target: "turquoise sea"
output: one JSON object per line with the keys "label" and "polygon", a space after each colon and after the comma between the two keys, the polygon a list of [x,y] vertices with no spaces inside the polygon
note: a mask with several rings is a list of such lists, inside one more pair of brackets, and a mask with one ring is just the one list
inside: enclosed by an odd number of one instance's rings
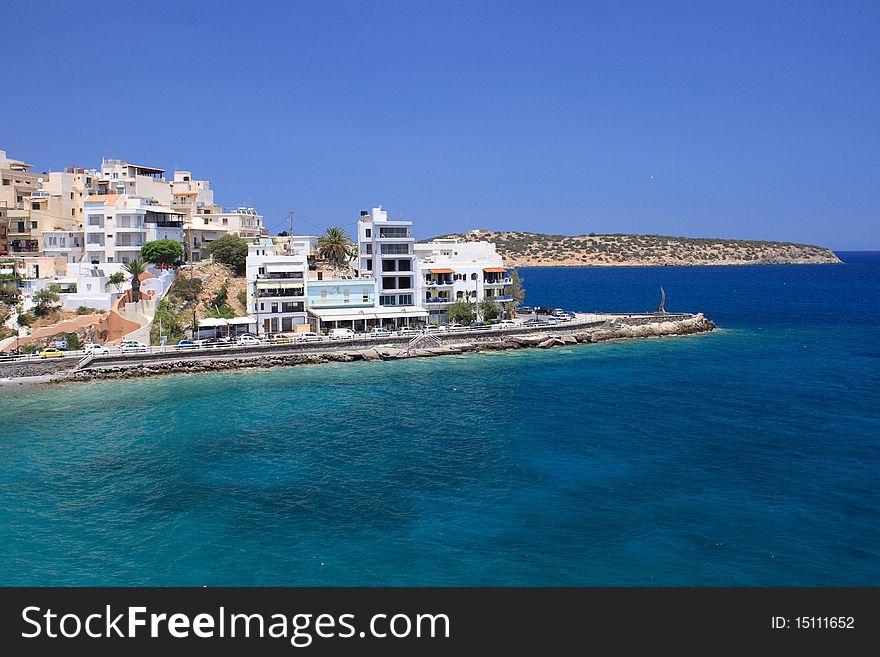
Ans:
{"label": "turquoise sea", "polygon": [[582,310],[653,311],[664,286],[669,310],[703,311],[720,326],[716,333],[689,337],[383,363],[360,363],[0,390],[0,584],[18,585],[880,585],[880,253],[843,253],[844,266],[523,269],[528,303]]}

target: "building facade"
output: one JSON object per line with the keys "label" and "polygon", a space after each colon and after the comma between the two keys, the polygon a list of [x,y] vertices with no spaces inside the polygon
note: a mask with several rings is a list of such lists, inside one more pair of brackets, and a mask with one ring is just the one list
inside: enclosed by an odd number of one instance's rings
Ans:
{"label": "building facade", "polygon": [[247,301],[248,312],[256,321],[258,334],[303,331],[308,323],[306,309],[306,282],[308,271],[308,257],[301,252],[281,253],[271,238],[255,239],[249,246],[249,252],[246,263]]}
{"label": "building facade", "polygon": [[485,299],[501,304],[512,301],[512,297],[505,294],[505,287],[511,283],[502,258],[497,252],[494,244],[485,241],[467,242],[450,239],[441,239],[414,245],[419,265],[420,299],[429,313],[429,323],[447,324],[446,309],[452,302],[461,301],[479,305]]}
{"label": "building facade", "polygon": [[183,245],[184,232],[182,215],[169,207],[151,204],[142,198],[135,198],[124,195],[109,194],[85,197],[84,241],[85,261],[92,264],[111,263],[124,263],[140,257],[140,249],[146,242],[169,238]]}

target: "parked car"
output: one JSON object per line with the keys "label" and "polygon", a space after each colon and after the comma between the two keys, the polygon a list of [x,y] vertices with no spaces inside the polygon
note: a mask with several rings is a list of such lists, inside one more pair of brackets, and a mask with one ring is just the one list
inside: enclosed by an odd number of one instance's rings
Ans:
{"label": "parked car", "polygon": [[558,317],[565,316],[569,313],[563,309],[561,308],[557,308],[553,310],[552,315]]}
{"label": "parked car", "polygon": [[517,314],[522,314],[526,315],[531,314],[534,312],[532,308],[527,306],[522,306],[516,310]]}
{"label": "parked car", "polygon": [[451,323],[446,326],[446,331],[460,331],[465,330],[469,327],[458,323]]}
{"label": "parked car", "polygon": [[237,337],[236,342],[237,346],[259,346],[261,343],[260,339],[253,335],[249,334],[242,334]]}
{"label": "parked car", "polygon": [[230,347],[234,345],[228,338],[220,337],[216,337],[205,340],[202,344],[202,348],[221,348]]}
{"label": "parked car", "polygon": [[388,337],[392,335],[391,331],[381,327],[375,327],[367,334],[371,337]]}
{"label": "parked car", "polygon": [[490,324],[482,322],[477,322],[471,324],[469,328],[472,330],[488,330],[494,327]]}
{"label": "parked car", "polygon": [[531,319],[527,320],[522,324],[525,326],[531,327],[533,326],[544,325],[548,323],[546,320],[535,317]]}
{"label": "parked car", "polygon": [[513,320],[503,320],[497,324],[497,328],[517,328],[522,326],[521,322]]}
{"label": "parked car", "polygon": [[302,333],[298,333],[296,337],[299,342],[321,341],[323,338],[315,332],[304,332]]}
{"label": "parked car", "polygon": [[178,350],[191,349],[195,349],[200,348],[198,344],[192,340],[181,340],[173,347]]}
{"label": "parked car", "polygon": [[422,331],[427,334],[436,333],[440,333],[446,328],[434,325],[427,325]]}
{"label": "parked car", "polygon": [[411,327],[402,327],[397,331],[397,335],[401,336],[414,335],[418,335],[421,331],[415,328]]}
{"label": "parked car", "polygon": [[279,333],[270,333],[267,337],[270,343],[275,344],[287,344],[291,342],[291,339],[287,336],[283,334]]}
{"label": "parked car", "polygon": [[88,355],[92,355],[96,356],[103,355],[110,355],[110,350],[106,346],[100,345],[96,343],[88,343],[83,346],[83,352]]}
{"label": "parked car", "polygon": [[122,353],[145,352],[148,350],[148,346],[136,341],[124,341],[120,346],[120,350]]}
{"label": "parked car", "polygon": [[554,317],[549,317],[543,322],[546,324],[554,325],[558,323],[558,319]]}
{"label": "parked car", "polygon": [[352,339],[356,336],[353,330],[346,328],[336,328],[330,330],[329,335],[330,340],[342,339]]}
{"label": "parked car", "polygon": [[40,358],[52,358],[61,357],[65,356],[65,352],[59,349],[52,347],[47,347],[40,352]]}
{"label": "parked car", "polygon": [[10,352],[0,351],[0,361],[8,360],[16,358],[16,354]]}
{"label": "parked car", "polygon": [[552,315],[554,309],[547,307],[535,307],[534,312],[538,315]]}

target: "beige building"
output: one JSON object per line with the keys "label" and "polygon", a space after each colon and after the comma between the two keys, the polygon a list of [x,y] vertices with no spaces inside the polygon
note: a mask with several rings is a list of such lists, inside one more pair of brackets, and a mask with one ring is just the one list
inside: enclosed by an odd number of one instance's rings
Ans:
{"label": "beige building", "polygon": [[245,238],[260,237],[263,232],[262,217],[253,208],[245,207],[226,209],[214,202],[214,194],[209,181],[193,179],[191,171],[175,171],[172,186],[172,208],[183,214],[185,225],[185,243],[187,258],[196,261],[207,259],[209,255],[208,246],[215,240],[228,234],[232,234]]}

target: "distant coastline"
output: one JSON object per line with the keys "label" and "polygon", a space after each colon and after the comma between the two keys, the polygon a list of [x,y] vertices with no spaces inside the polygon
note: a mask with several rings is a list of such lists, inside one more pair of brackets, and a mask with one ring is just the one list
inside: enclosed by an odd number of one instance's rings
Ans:
{"label": "distant coastline", "polygon": [[651,266],[741,265],[817,264],[842,264],[840,258],[830,249],[815,245],[768,241],[675,237],[654,235],[613,234],[607,235],[591,234],[571,236],[510,231],[471,230],[466,233],[444,235],[433,239],[455,238],[466,241],[486,240],[494,243],[508,266],[515,267]]}

